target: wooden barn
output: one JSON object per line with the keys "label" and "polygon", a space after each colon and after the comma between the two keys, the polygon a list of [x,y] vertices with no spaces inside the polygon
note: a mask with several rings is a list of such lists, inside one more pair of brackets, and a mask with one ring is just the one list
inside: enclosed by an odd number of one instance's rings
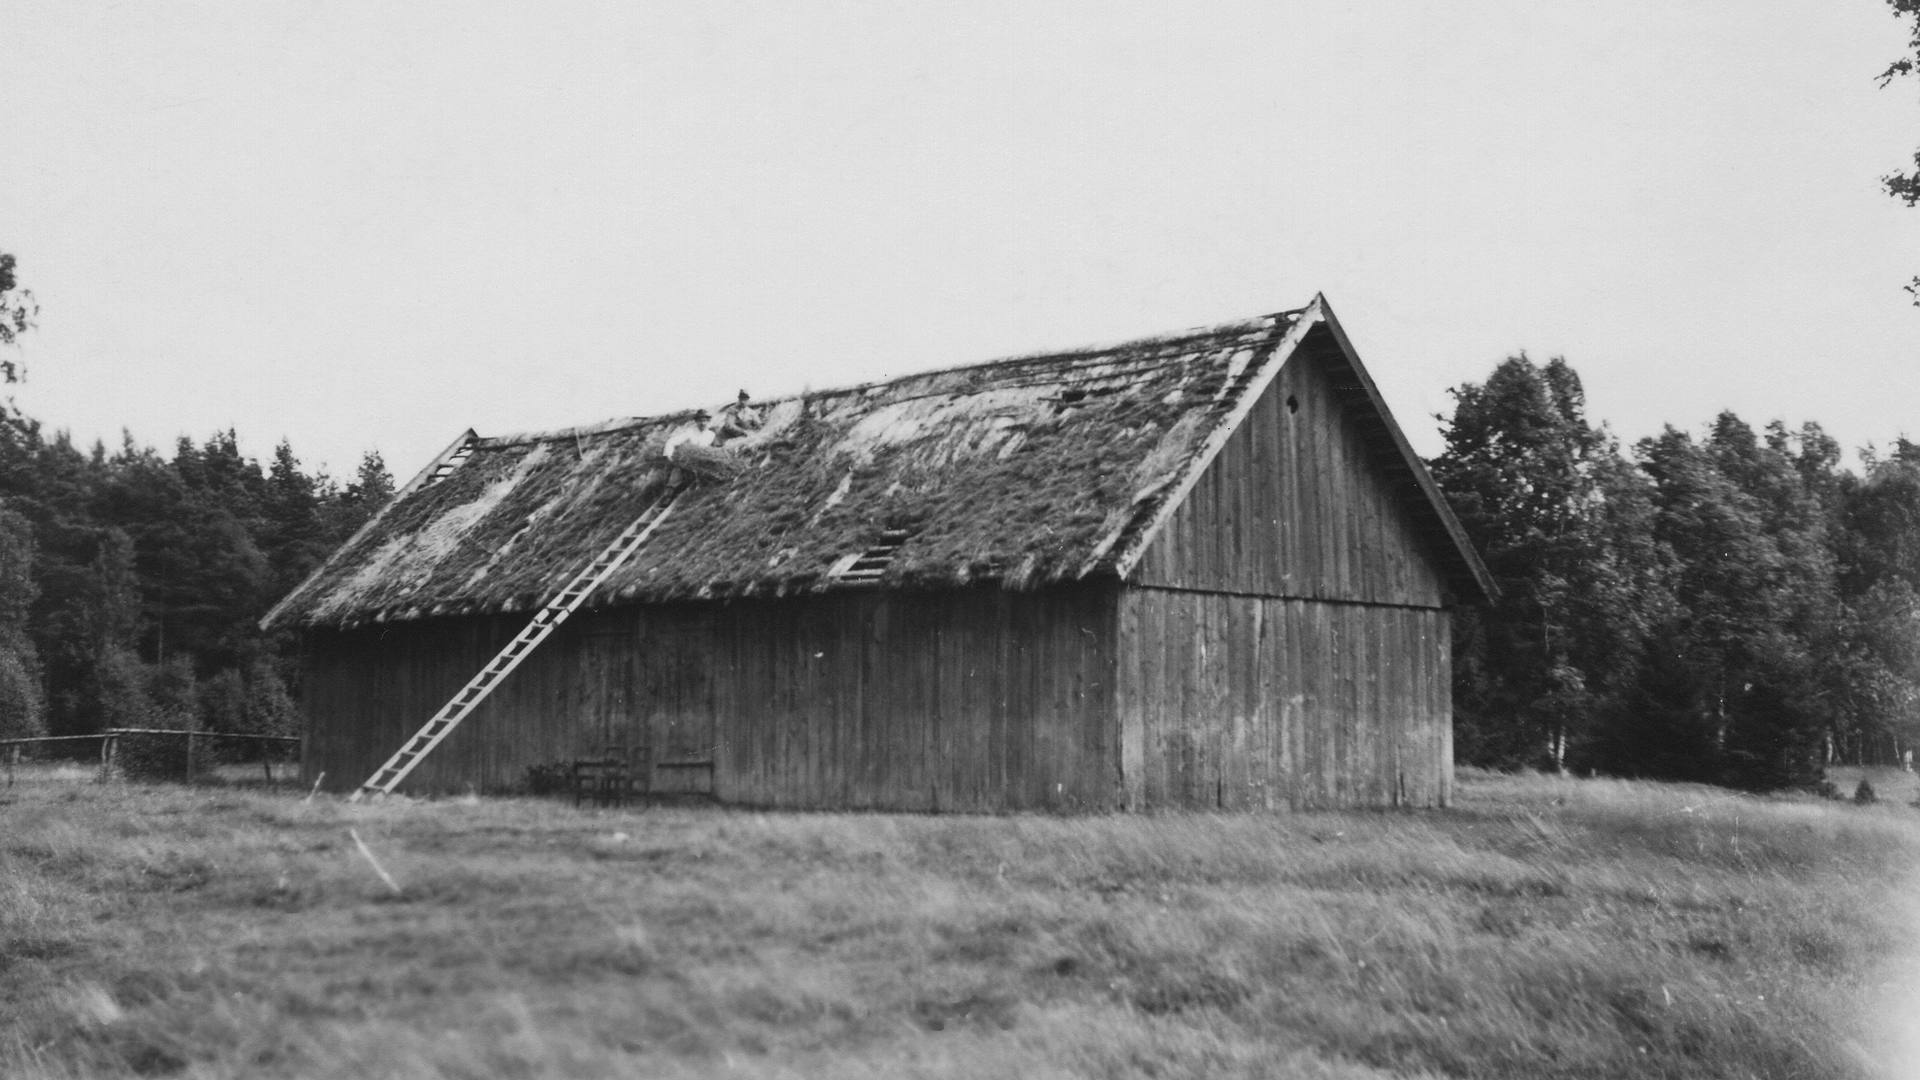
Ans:
{"label": "wooden barn", "polygon": [[[580,607],[417,762],[400,790],[510,790],[551,765],[613,752],[651,788],[768,806],[970,811],[1181,807],[1284,808],[1446,805],[1452,781],[1448,606],[1487,597],[1489,578],[1322,298],[1301,310],[1100,348],[1027,356],[772,401],[506,437],[463,436],[264,620],[301,631],[306,776],[348,789],[375,772],[507,645],[513,654],[582,567],[595,567]],[[596,561],[641,519],[649,523],[623,563]]]}

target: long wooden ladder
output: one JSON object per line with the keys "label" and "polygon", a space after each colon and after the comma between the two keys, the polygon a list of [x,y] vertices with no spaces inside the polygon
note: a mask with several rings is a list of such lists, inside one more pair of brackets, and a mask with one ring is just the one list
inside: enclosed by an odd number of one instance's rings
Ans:
{"label": "long wooden ladder", "polygon": [[662,493],[586,567],[576,574],[552,600],[482,669],[348,799],[355,803],[367,796],[387,795],[438,745],[499,686],[500,682],[581,606],[594,589],[635,554],[666,519],[687,487],[675,486]]}

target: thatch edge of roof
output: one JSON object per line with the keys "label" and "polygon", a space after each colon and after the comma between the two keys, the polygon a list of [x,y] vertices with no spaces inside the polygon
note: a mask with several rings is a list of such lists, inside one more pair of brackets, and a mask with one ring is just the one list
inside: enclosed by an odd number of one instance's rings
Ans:
{"label": "thatch edge of roof", "polygon": [[[470,427],[430,460],[351,536],[337,547],[296,586],[285,595],[258,620],[258,628],[264,632],[272,631],[285,613],[305,592],[365,537],[375,530],[403,499],[424,485],[437,467],[451,458],[463,447],[479,438],[476,432]],[[303,619],[295,624],[301,626],[312,625]]]}
{"label": "thatch edge of roof", "polygon": [[[919,579],[886,586],[868,582],[840,582],[821,577],[769,589],[751,583],[743,587],[704,587],[695,591],[651,598],[625,595],[624,591],[603,594],[597,589],[572,614],[571,618],[617,609],[658,604],[690,604],[770,601],[833,594],[884,592],[891,594],[927,594],[974,588],[1026,592],[1104,582],[1118,586],[1124,583],[1107,567],[1082,579],[1067,575],[1037,578],[1016,584],[1010,574],[963,573],[946,580]],[[398,623],[417,623],[440,619],[497,618],[527,618],[550,602],[548,597],[522,593],[489,603],[396,604],[342,618],[299,620],[289,626],[302,631],[346,632]]]}
{"label": "thatch edge of roof", "polygon": [[[1220,417],[1188,464],[1180,479],[1154,496],[1157,504],[1145,526],[1136,527],[1127,522],[1096,546],[1094,556],[1087,561],[1079,576],[1085,577],[1106,564],[1123,580],[1129,577],[1141,558],[1233,436],[1238,431],[1308,332],[1322,320],[1324,308],[1323,299],[1318,294],[1308,307],[1266,318],[1292,318],[1284,333],[1259,362],[1260,366],[1243,389],[1233,407]],[[1122,544],[1122,538],[1130,528],[1135,534]],[[1117,554],[1110,552],[1117,545],[1120,549]]]}

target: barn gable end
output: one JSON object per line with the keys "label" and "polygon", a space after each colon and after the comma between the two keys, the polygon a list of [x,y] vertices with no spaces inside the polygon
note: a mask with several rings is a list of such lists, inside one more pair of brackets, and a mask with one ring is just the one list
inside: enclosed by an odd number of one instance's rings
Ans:
{"label": "barn gable end", "polygon": [[1484,569],[1457,529],[1322,300],[1300,322],[1242,419],[1139,548],[1120,599],[1118,709],[1127,802],[1135,806],[1186,805],[1247,806],[1444,805],[1451,789],[1449,606],[1457,596],[1483,597],[1489,586]]}
{"label": "barn gable end", "polygon": [[1118,571],[1132,584],[1265,595],[1437,606],[1486,600],[1494,585],[1418,457],[1413,453],[1325,301],[1318,298],[1293,325],[1212,454],[1196,461],[1177,498],[1167,503],[1122,560]]}

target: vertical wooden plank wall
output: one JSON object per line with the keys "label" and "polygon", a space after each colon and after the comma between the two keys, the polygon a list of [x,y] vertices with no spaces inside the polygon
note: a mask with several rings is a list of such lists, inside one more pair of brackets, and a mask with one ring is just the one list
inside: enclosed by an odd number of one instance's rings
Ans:
{"label": "vertical wooden plank wall", "polygon": [[1369,434],[1344,405],[1323,351],[1305,347],[1286,364],[1188,496],[1146,550],[1129,581],[1138,584],[1267,595],[1440,607],[1445,603],[1439,550],[1424,532],[1412,504],[1423,497],[1385,456],[1378,436]]}
{"label": "vertical wooden plank wall", "polygon": [[[601,753],[610,744],[636,744],[646,717],[635,691],[634,635],[628,619],[594,613],[576,617],[518,669],[411,775],[402,790],[492,790],[524,783],[527,768]],[[348,790],[365,780],[525,625],[520,617],[504,616],[391,624],[348,632],[309,634],[302,704],[308,719],[307,779],[311,783],[324,770],[328,789]]]}
{"label": "vertical wooden plank wall", "polygon": [[1120,706],[1127,805],[1133,808],[1190,807],[1303,809],[1372,806],[1442,807],[1450,801],[1452,774],[1448,615],[1446,611],[1143,588],[1128,591],[1120,598]]}
{"label": "vertical wooden plank wall", "polygon": [[[1112,808],[1120,804],[1119,736],[1113,715],[1116,588],[1108,583],[1017,593],[991,588],[922,593],[844,591],[800,598],[644,606],[585,614],[573,620],[531,657],[410,777],[403,790],[506,789],[524,783],[527,768],[600,753],[608,744],[645,749],[654,760],[712,760],[712,770],[655,770],[655,789],[706,790],[728,801],[777,806],[955,810]],[[309,779],[325,769],[329,788],[349,788],[361,782],[518,630],[518,619],[428,621],[311,637],[305,704],[309,717]]]}
{"label": "vertical wooden plank wall", "polygon": [[[1022,594],[987,588],[932,593],[840,592],[800,600],[742,601],[706,607],[716,621],[711,637],[733,661],[717,675],[711,711],[721,755],[714,791],[726,800],[760,805],[941,810],[1112,808],[1119,803],[1118,741],[1112,717],[1114,591],[1109,587],[1075,587]],[[641,615],[651,620],[673,609],[650,606]]]}
{"label": "vertical wooden plank wall", "polygon": [[1127,799],[1131,806],[1318,807],[1446,805],[1452,789],[1449,624],[1440,551],[1418,509],[1420,496],[1376,429],[1367,428],[1334,377],[1335,346],[1322,334],[1297,351],[1144,553],[1121,600],[1119,617],[1120,727]]}

